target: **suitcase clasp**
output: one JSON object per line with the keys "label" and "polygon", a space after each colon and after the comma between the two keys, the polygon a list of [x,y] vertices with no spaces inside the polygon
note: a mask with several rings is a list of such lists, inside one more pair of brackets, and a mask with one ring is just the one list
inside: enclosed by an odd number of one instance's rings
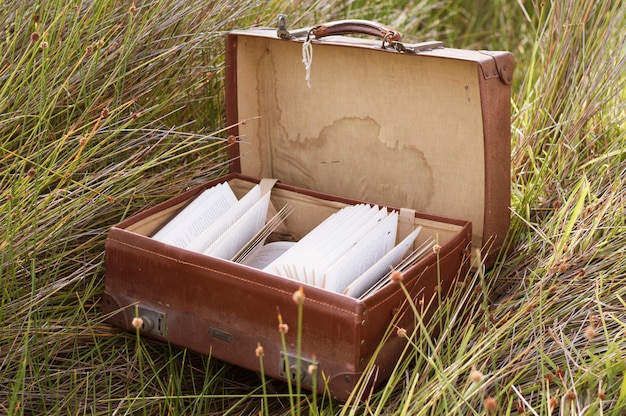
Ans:
{"label": "suitcase clasp", "polygon": [[[286,379],[290,379],[292,382],[296,382],[298,372],[297,369],[297,364],[298,360],[296,355],[294,354],[287,353],[287,361],[285,360],[284,353],[281,353],[279,361],[279,375]],[[319,366],[319,362],[315,362],[312,360],[300,357],[300,381],[303,386],[311,388],[314,387],[312,377],[308,370],[311,365]],[[290,368],[287,368],[287,362],[288,362]]]}
{"label": "suitcase clasp", "polygon": [[294,30],[290,32],[287,28],[287,15],[283,14],[279,14],[278,19],[278,23],[277,36],[282,39],[287,40],[295,39],[307,36],[310,36],[311,29],[309,28]]}
{"label": "suitcase clasp", "polygon": [[399,52],[416,54],[420,52],[429,51],[435,49],[444,47],[442,41],[429,41],[411,44],[399,42],[400,41],[392,41],[388,43],[395,49]]}
{"label": "suitcase clasp", "polygon": [[143,333],[161,337],[166,337],[167,333],[167,322],[166,313],[143,306],[137,306],[138,317],[141,318],[142,325],[139,329]]}
{"label": "suitcase clasp", "polygon": [[282,39],[290,39],[293,37],[287,29],[287,16],[284,14],[280,14],[278,17],[278,25],[277,36]]}

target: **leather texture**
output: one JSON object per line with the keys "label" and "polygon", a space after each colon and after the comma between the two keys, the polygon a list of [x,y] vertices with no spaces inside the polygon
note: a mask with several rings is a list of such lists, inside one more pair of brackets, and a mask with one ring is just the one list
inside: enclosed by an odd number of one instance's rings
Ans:
{"label": "leather texture", "polygon": [[[258,342],[263,345],[265,374],[281,380],[293,376],[280,367],[284,355],[278,326],[277,311],[291,329],[286,335],[288,354],[296,354],[297,310],[291,295],[304,286],[302,358],[305,364],[315,357],[319,371],[327,377],[328,387],[320,376],[316,387],[305,377],[303,386],[322,391],[328,388],[335,399],[346,400],[372,361],[377,365],[378,376],[370,382],[378,385],[388,377],[405,347],[405,340],[394,333],[399,326],[411,332],[415,320],[399,285],[390,283],[362,301],[233,263],[160,243],[149,236],[203,189],[227,180],[238,197],[264,177],[279,179],[272,191],[272,204],[279,207],[290,201],[296,208],[285,224],[295,237],[304,235],[324,218],[347,204],[363,202],[379,203],[402,212],[402,232],[422,225],[421,238],[436,237],[441,250],[428,254],[405,273],[404,282],[416,304],[424,298],[426,320],[439,305],[429,300],[444,295],[469,272],[471,253],[480,251],[488,266],[503,243],[509,224],[510,182],[510,87],[513,58],[508,52],[482,52],[443,48],[412,55],[381,48],[378,41],[330,36],[312,41],[311,89],[305,85],[301,51],[303,39],[280,40],[273,30],[254,30],[229,33],[226,42],[226,113],[229,126],[230,174],[139,213],[111,228],[106,243],[103,312],[111,324],[134,332],[132,318],[142,313],[154,320],[145,335],[199,352],[259,372],[259,360],[254,353]],[[347,29],[340,25],[332,29],[340,32]]]}
{"label": "leather texture", "polygon": [[[259,361],[254,352],[259,341],[264,347],[264,365],[267,376],[282,379],[280,361],[283,354],[277,316],[278,310],[291,329],[286,335],[289,354],[296,354],[297,310],[291,295],[303,285],[305,296],[303,318],[303,359],[311,361],[314,356],[328,380],[333,397],[345,401],[372,358],[379,366],[378,384],[388,375],[405,345],[395,336],[390,337],[380,352],[375,355],[377,347],[388,332],[394,316],[400,318],[394,322],[410,331],[413,325],[406,298],[399,285],[390,283],[363,301],[280,277],[241,265],[164,244],[148,237],[187,201],[207,187],[226,180],[240,193],[259,180],[236,174],[231,174],[138,214],[113,227],[107,237],[105,255],[105,293],[103,311],[111,324],[132,331],[132,321],[136,314],[135,305],[161,314],[164,318],[162,335],[151,333],[145,334],[255,371],[259,371]],[[415,223],[424,226],[423,234],[438,235],[442,244],[438,256],[432,252],[406,272],[404,283],[414,296],[415,303],[423,297],[427,302],[441,289],[443,297],[457,277],[467,271],[471,226],[468,222],[415,213]],[[277,183],[274,190],[281,197],[310,207],[301,215],[312,216],[317,210],[321,216],[344,205],[362,202]],[[323,392],[325,385],[320,378],[317,386],[302,384]]]}
{"label": "leather texture", "polygon": [[360,20],[344,20],[342,21],[330,22],[315,27],[310,30],[312,34],[319,39],[327,36],[353,34],[368,35],[378,37],[387,41],[401,41],[401,34],[396,30],[375,22]]}

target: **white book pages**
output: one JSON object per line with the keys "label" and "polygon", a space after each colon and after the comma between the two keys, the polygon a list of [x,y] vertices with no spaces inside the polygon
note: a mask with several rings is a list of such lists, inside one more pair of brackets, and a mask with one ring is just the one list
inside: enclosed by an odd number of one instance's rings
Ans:
{"label": "white book pages", "polygon": [[243,263],[246,257],[248,256],[258,248],[264,245],[268,236],[275,231],[294,210],[294,208],[291,204],[287,203],[271,218],[267,222],[257,234],[247,243],[244,246],[231,260],[232,262]]}
{"label": "white book pages", "polygon": [[311,248],[337,227],[345,222],[345,219],[350,217],[351,213],[362,208],[362,205],[351,205],[336,212],[327,218],[320,224],[304,236],[300,241],[284,254],[266,267],[265,271],[296,280],[307,282],[306,271],[303,267],[295,266],[307,256],[316,256],[316,253]]}
{"label": "white book pages", "polygon": [[[405,272],[409,268],[417,262],[431,250],[435,240],[431,238],[420,244],[420,246],[410,253],[397,264],[393,269],[401,272]],[[358,299],[363,299],[379,290],[390,282],[391,274],[391,270],[384,274],[381,278],[358,297]]]}
{"label": "white book pages", "polygon": [[258,269],[263,269],[273,261],[283,254],[289,249],[294,246],[297,242],[281,241],[278,241],[257,247],[240,263]]}
{"label": "white book pages", "polygon": [[340,293],[344,291],[348,285],[356,279],[390,251],[394,248],[395,244],[398,225],[398,213],[393,211],[372,230],[364,236],[326,270],[322,287],[331,291]]}
{"label": "white book pages", "polygon": [[318,286],[322,283],[326,267],[331,264],[357,242],[362,236],[379,223],[386,214],[386,210],[363,204],[345,207],[329,217],[309,233],[282,256],[265,268],[265,271]]}
{"label": "white book pages", "polygon": [[359,205],[349,206],[338,211],[330,216],[303,237],[289,254],[295,257],[299,256],[295,253],[304,253],[311,247],[318,242],[322,240],[330,233],[336,231],[336,229],[346,222],[347,219],[359,212],[370,208],[360,203]]}
{"label": "white book pages", "polygon": [[343,290],[343,294],[353,297],[358,297],[371,287],[396,266],[414,243],[422,228],[421,226],[417,228],[398,244],[390,250],[374,264],[361,274]]}
{"label": "white book pages", "polygon": [[166,223],[152,235],[153,239],[170,244],[175,245],[174,241],[176,237],[184,233],[183,231],[197,219],[199,213],[199,209],[207,199],[209,199],[211,194],[215,192],[216,186],[203,191],[188,203]]}
{"label": "white book pages", "polygon": [[261,199],[261,191],[259,185],[256,185],[220,217],[207,227],[189,244],[184,248],[201,253],[208,249],[217,239],[247,211],[256,203]]}
{"label": "white book pages", "polygon": [[[328,269],[348,252],[352,250],[361,240],[373,230],[377,228],[388,217],[386,208],[381,209],[377,206],[373,206],[369,211],[364,213],[361,217],[352,219],[346,228],[341,229],[327,240],[324,244],[328,249],[320,256],[318,260],[310,265],[312,272],[316,276],[315,285],[321,287],[325,287],[325,277]],[[358,257],[354,261],[359,262],[365,260],[366,253],[360,253],[352,252]],[[396,216],[396,227],[398,221]]]}
{"label": "white book pages", "polygon": [[366,210],[361,211],[358,216],[350,218],[314,246],[310,251],[316,255],[302,259],[302,263],[311,282],[318,287],[324,287],[324,278],[327,269],[353,247],[366,235],[386,218],[387,214],[386,209],[381,209],[377,206],[373,206]]}
{"label": "white book pages", "polygon": [[267,218],[270,195],[269,191],[256,203],[241,216],[212,244],[204,252],[204,254],[220,258],[229,260],[235,256],[263,227]]}
{"label": "white book pages", "polygon": [[338,225],[348,217],[349,217],[351,212],[359,208],[359,205],[346,207],[329,216],[329,217],[300,239],[294,246],[273,262],[264,268],[265,271],[276,274],[283,275],[279,269],[282,269],[284,264],[290,263],[292,259],[298,259],[317,241],[330,231],[334,225]]}
{"label": "white book pages", "polygon": [[312,247],[319,258],[319,262],[314,263],[324,268],[333,263],[340,255],[338,251],[345,252],[355,244],[372,229],[374,228],[387,217],[387,211],[377,206],[372,206],[365,210],[360,210],[340,224],[336,226]]}
{"label": "white book pages", "polygon": [[173,218],[151,237],[154,239],[175,246],[184,248],[199,235],[213,222],[237,203],[237,199],[229,185],[226,182],[205,190],[186,206]]}

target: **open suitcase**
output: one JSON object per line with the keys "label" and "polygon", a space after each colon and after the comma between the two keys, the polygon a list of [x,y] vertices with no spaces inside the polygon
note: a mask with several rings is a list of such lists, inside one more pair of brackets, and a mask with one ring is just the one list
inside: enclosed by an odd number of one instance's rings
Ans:
{"label": "open suitcase", "polygon": [[[513,59],[511,53],[449,49],[436,43],[404,44],[396,31],[368,21],[340,21],[289,33],[282,19],[278,29],[254,29],[229,33],[226,40],[226,109],[231,137],[231,173],[135,215],[112,227],[106,241],[104,313],[111,324],[134,331],[131,323],[137,312],[143,319],[142,333],[258,372],[260,363],[254,349],[263,344],[265,375],[284,380],[300,373],[303,386],[321,391],[327,387],[338,400],[346,400],[370,361],[374,359],[380,383],[390,374],[406,342],[401,336],[384,337],[391,322],[410,331],[415,319],[406,312],[406,297],[398,284],[388,284],[361,300],[210,256],[171,246],[149,238],[156,230],[205,188],[227,181],[239,198],[263,177],[279,179],[272,192],[272,205],[281,206],[289,202],[296,208],[284,224],[294,238],[301,237],[339,208],[364,201],[402,210],[399,228],[423,227],[416,244],[428,237],[435,238],[439,246],[405,271],[403,281],[415,301],[446,293],[457,277],[466,274],[472,257],[491,265],[503,243],[509,224],[510,182],[510,90]],[[297,309],[291,294],[304,287],[301,371],[295,370]],[[292,329],[286,335],[287,348],[284,353],[278,328],[277,310]],[[306,370],[315,359],[319,376],[315,387]],[[310,45],[309,72],[303,63],[303,43]],[[374,38],[352,37],[345,34],[367,34]]]}

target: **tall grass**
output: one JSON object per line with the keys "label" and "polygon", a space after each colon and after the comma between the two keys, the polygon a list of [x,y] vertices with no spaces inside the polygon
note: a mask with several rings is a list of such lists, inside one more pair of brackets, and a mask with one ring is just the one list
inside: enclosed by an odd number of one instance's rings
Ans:
{"label": "tall grass", "polygon": [[102,288],[103,243],[107,228],[127,215],[201,182],[224,170],[224,142],[213,134],[222,126],[222,60],[224,32],[232,28],[268,22],[286,6],[276,2],[271,9],[258,2],[191,2],[123,3],[111,1],[85,2],[12,2],[0,7],[2,26],[0,80],[0,209],[2,224],[0,231],[2,305],[0,315],[0,412],[17,413],[98,412],[106,414],[141,409],[167,408],[182,410],[201,405],[182,401],[164,403],[139,397],[163,393],[174,396],[181,394],[183,382],[191,381],[197,394],[221,391],[219,383],[205,383],[223,371],[208,360],[192,363],[185,352],[156,345],[144,344],[101,325],[97,304]]}
{"label": "tall grass", "polygon": [[394,25],[410,40],[440,39],[448,46],[513,50],[517,59],[513,103],[512,205],[511,252],[491,270],[466,276],[471,291],[457,290],[418,334],[390,334],[409,337],[409,348],[388,381],[380,390],[355,392],[361,400],[338,405],[322,394],[313,408],[317,414],[457,414],[620,415],[626,413],[626,285],[626,232],[625,213],[626,149],[625,7],[619,1],[573,2],[564,0],[539,2],[458,0],[454,2],[341,0],[321,2],[174,1],[122,3],[109,0],[94,2],[9,2],[0,7],[0,291],[0,414],[285,414],[308,409],[311,397],[286,397],[282,385],[213,359],[116,330],[102,323],[98,303],[102,290],[103,244],[107,229],[121,219],[225,171],[223,108],[223,36],[228,29],[273,24],[276,14],[287,11],[294,26],[342,18],[368,18]]}

